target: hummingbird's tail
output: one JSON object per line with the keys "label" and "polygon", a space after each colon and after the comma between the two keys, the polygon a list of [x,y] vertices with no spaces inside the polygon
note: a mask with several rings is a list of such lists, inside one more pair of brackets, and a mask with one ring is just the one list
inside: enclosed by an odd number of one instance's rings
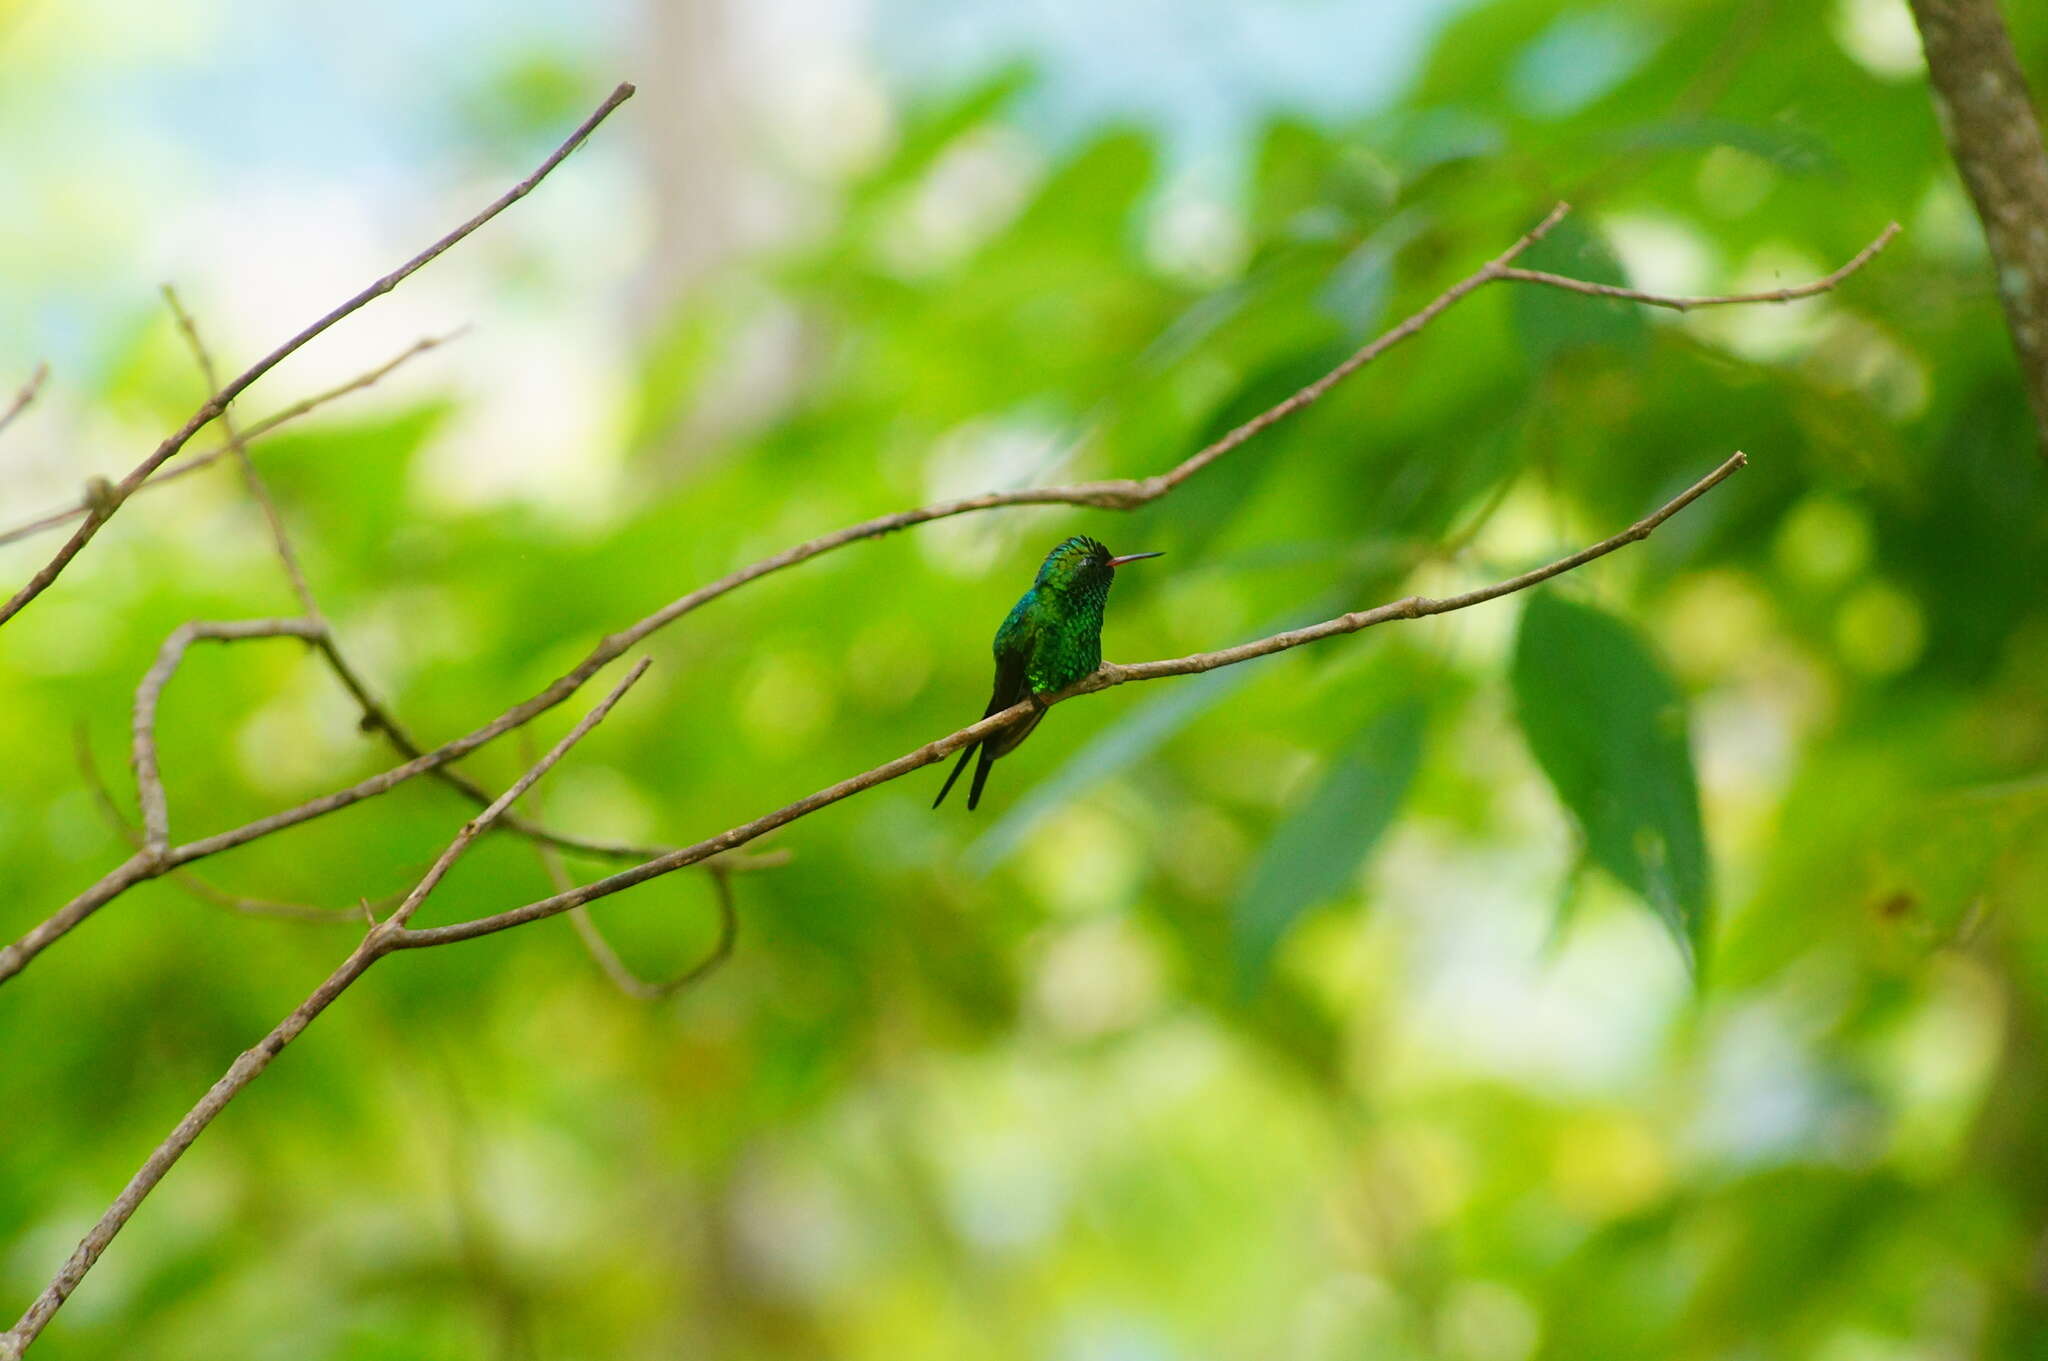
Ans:
{"label": "hummingbird's tail", "polygon": [[[984,740],[965,747],[932,806],[936,809],[959,778],[969,759],[978,748],[982,755],[969,791],[968,806],[970,811],[975,809],[994,760],[1014,749],[1036,726],[1043,712],[1041,707],[1007,729],[999,730]],[[1008,678],[999,673],[997,687],[982,718],[994,716],[1026,697],[1028,692],[1020,675]]]}
{"label": "hummingbird's tail", "polygon": [[992,743],[984,743],[969,792],[967,806],[970,811],[976,810],[985,783],[997,754]]}
{"label": "hummingbird's tail", "polygon": [[[936,809],[943,801],[963,771],[969,759],[981,744],[975,742],[962,750],[959,761],[955,765],[931,806]],[[987,764],[985,760],[971,789],[969,806],[971,810],[978,798],[982,782],[986,774]]]}

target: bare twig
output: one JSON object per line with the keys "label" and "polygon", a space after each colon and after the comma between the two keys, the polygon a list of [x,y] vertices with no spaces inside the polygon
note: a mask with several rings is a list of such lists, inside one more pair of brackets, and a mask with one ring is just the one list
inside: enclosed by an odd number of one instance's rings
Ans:
{"label": "bare twig", "polygon": [[1704,307],[1786,302],[1812,297],[1836,288],[1883,250],[1902,229],[1893,221],[1854,257],[1832,273],[1805,284],[1761,292],[1725,295],[1695,296],[1662,295],[1619,286],[1580,280],[1547,272],[1505,267],[1496,276],[1504,280],[1553,287],[1589,296],[1626,300],[1683,312]]}
{"label": "bare twig", "polygon": [[169,839],[167,800],[160,772],[156,738],[156,715],[163,690],[193,642],[202,640],[230,642],[279,637],[317,638],[322,630],[316,621],[300,619],[263,619],[231,622],[188,622],[172,632],[160,649],[157,658],[137,687],[132,720],[132,758],[144,828],[144,854],[156,859],[167,858]]}
{"label": "bare twig", "polygon": [[[128,889],[165,872],[160,860],[140,849],[13,943],[0,948],[0,983],[16,975],[34,958],[96,911]],[[0,1350],[0,1361],[5,1361],[6,1353]]]}
{"label": "bare twig", "polygon": [[[440,336],[423,338],[387,362],[339,386],[300,400],[241,431],[242,442],[245,446],[328,403],[371,386],[414,357],[460,337],[467,327]],[[0,531],[0,547],[86,516],[91,510],[90,500],[82,499],[76,503]],[[233,454],[233,446],[224,444],[204,453],[181,459],[173,466],[159,469],[142,484],[138,491],[152,490],[199,471]]]}
{"label": "bare twig", "polygon": [[334,793],[238,827],[156,853],[140,850],[11,945],[0,947],[0,984],[17,975],[40,953],[129,888],[165,872],[387,792],[414,777],[436,769],[539,715],[581,686],[581,676],[572,684],[560,680],[543,693],[546,703],[530,701],[474,733]]}
{"label": "bare twig", "polygon": [[[644,1002],[660,1001],[702,980],[731,956],[737,936],[737,918],[729,873],[714,865],[709,876],[713,883],[719,915],[719,935],[707,956],[678,975],[662,980],[643,980],[614,950],[585,907],[570,909],[569,919],[582,944],[610,981],[627,995]],[[569,891],[575,885],[565,874],[556,879],[558,891]],[[555,864],[559,867],[559,856],[554,857]]]}
{"label": "bare twig", "polygon": [[[239,894],[223,889],[190,870],[174,870],[166,877],[202,902],[244,915],[324,923],[346,922],[356,917],[358,908],[331,908]],[[87,726],[80,722],[74,733],[75,758],[90,795],[112,831],[138,849],[144,844],[143,833],[124,814],[93,757]]]}
{"label": "bare twig", "polygon": [[[194,621],[177,628],[167,639],[137,689],[132,718],[132,760],[144,825],[143,856],[153,863],[169,856],[167,798],[159,767],[156,737],[156,718],[163,691],[178,670],[191,644],[200,641],[230,642],[279,637],[295,637],[310,643],[348,683],[354,678],[334,652],[326,624],[306,619],[264,619],[227,622]],[[487,806],[497,797],[459,775],[452,783]],[[582,840],[534,828],[537,839],[584,850]],[[615,849],[606,843],[589,843],[589,854],[612,854]],[[7,977],[7,952],[0,949],[0,978]],[[351,685],[360,700],[368,696]]]}
{"label": "bare twig", "polygon": [[419,948],[479,937],[554,915],[732,849],[829,805],[919,769],[1053,704],[1128,683],[1203,672],[1256,659],[1398,619],[1413,619],[1460,610],[1535,586],[1648,536],[1660,525],[1747,464],[1747,457],[1739,451],[1687,490],[1626,530],[1587,548],[1491,586],[1440,599],[1411,597],[1214,652],[1132,665],[1107,664],[1059,694],[1023,701],[885,764],[708,839],[570,891],[478,920],[406,932],[398,948]]}
{"label": "bare twig", "polygon": [[268,1066],[270,1062],[380,956],[367,936],[325,982],[257,1045],[242,1053],[148,1158],[108,1210],[81,1241],[61,1270],[8,1333],[0,1335],[0,1361],[14,1361],[31,1345],[142,1202],[218,1113]]}
{"label": "bare twig", "polygon": [[[344,657],[333,629],[319,607],[302,568],[279,509],[248,454],[245,436],[238,433],[231,412],[223,412],[220,420],[245,484],[263,513],[276,555],[305,617],[317,625],[319,633],[309,639],[360,708],[363,732],[381,732],[404,758],[420,756],[421,750],[387,707],[377,699],[362,676]],[[604,843],[563,836],[508,812],[501,820],[503,825],[525,835],[594,855],[636,860],[663,853],[665,849]],[[210,391],[218,387],[213,362],[194,321],[168,284],[162,290]],[[451,766],[435,769],[436,777],[484,807],[495,799],[490,792]]]}
{"label": "bare twig", "polygon": [[[144,827],[138,846],[145,861],[152,864],[167,854],[169,832],[167,798],[159,766],[155,723],[162,694],[194,642],[296,637],[311,644],[349,684],[354,678],[334,652],[326,623],[307,619],[267,619],[229,622],[193,621],[172,632],[137,688],[132,721],[132,761]],[[353,909],[339,911],[289,904],[225,893],[195,876],[186,875],[179,881],[198,896],[240,912],[326,921],[353,915]],[[459,775],[453,782],[486,806],[496,797]],[[536,838],[582,849],[586,843],[535,827]],[[590,843],[591,853],[604,854],[614,849],[605,843]],[[0,977],[6,977],[8,952],[0,950]],[[350,691],[373,705],[354,683]]]}
{"label": "bare twig", "polygon": [[[393,748],[410,760],[416,760],[426,753],[386,705],[377,699],[360,673],[345,659],[329,626],[313,645],[360,708],[362,731],[382,733]],[[508,810],[497,822],[503,829],[567,850],[608,859],[635,860],[662,853],[662,848],[584,838],[561,833]],[[497,796],[453,766],[443,763],[434,766],[427,772],[481,806],[488,806]]]}
{"label": "bare twig", "polygon": [[[1394,345],[1420,331],[1444,311],[1485,284],[1501,280],[1517,256],[1552,227],[1568,209],[1562,203],[1518,242],[1342,362],[1336,369],[1197,452],[1166,473],[1145,479],[1089,482],[958,498],[864,521],[798,545],[737,570],[682,597],[600,641],[584,659],[536,693],[475,730],[356,784],[229,830],[169,850],[166,865],[183,865],[353,805],[457,760],[559,704],[628,649],[679,618],[751,582],[849,544],[952,516],[1014,505],[1063,504],[1126,510],[1157,500],[1199,470],[1279,420],[1306,407]],[[127,889],[163,870],[130,861],[113,870],[11,946],[0,948],[0,984],[19,972],[32,957]]]}
{"label": "bare twig", "polygon": [[[738,847],[792,821],[943,759],[1046,706],[1123,684],[1204,672],[1401,619],[1415,619],[1471,607],[1540,584],[1641,539],[1747,463],[1739,451],[1694,485],[1627,529],[1601,542],[1496,584],[1443,599],[1412,597],[1219,651],[1135,665],[1106,664],[1093,675],[1057,694],[1020,703],[886,763],[703,841],[601,880],[490,916],[440,927],[410,928],[407,922],[464,850],[604,715],[647,668],[644,660],[549,753],[478,817],[466,824],[392,916],[373,926],[356,949],[318,988],[256,1047],[243,1053],[152,1154],[11,1332],[0,1336],[0,1357],[17,1356],[36,1338],[150,1192],[210,1121],[336,998],[382,956],[396,950],[427,948],[469,940],[556,915]],[[716,965],[729,952],[732,930],[728,914],[718,947],[678,987]]]}
{"label": "bare twig", "polygon": [[1236,427],[1159,478],[1150,479],[1134,488],[1145,502],[1156,498],[1272,425],[1321,399],[1334,387],[1396,345],[1413,336],[1469,294],[1501,278],[1515,259],[1542,239],[1571,211],[1568,204],[1560,202],[1532,229],[1480,269],[1451,286],[1418,311],[1356,351],[1330,371],[1281,402]]}
{"label": "bare twig", "polygon": [[[246,441],[231,410],[223,408],[219,420],[231,454],[237,464],[245,486],[261,509],[271,536],[273,547],[304,617],[318,625],[324,634],[329,634],[326,622],[310,589],[278,507],[248,453]],[[220,385],[213,359],[195,323],[172,286],[165,283],[161,291],[185,339],[208,391],[218,391]]]}
{"label": "bare twig", "polygon": [[197,431],[221,415],[233,399],[274,366],[339,321],[388,292],[524,196],[590,135],[592,129],[635,92],[630,84],[621,84],[534,172],[475,216],[393,271],[380,278],[277,347],[214,394],[172,435],[96,503],[70,539],[33,578],[0,608],[2,626],[42,593],[96,534],[98,530],[159,466],[182,450]]}
{"label": "bare twig", "polygon": [[1996,0],[1908,0],[1922,37],[1937,112],[1945,138],[1984,228],[1997,283],[2036,425],[2041,454],[2048,457],[2048,225],[2048,150],[2024,74]]}
{"label": "bare twig", "polygon": [[0,433],[4,431],[37,397],[48,376],[48,367],[46,363],[39,363],[28,379],[4,409],[0,409]]}
{"label": "bare twig", "polygon": [[156,1148],[100,1220],[91,1228],[57,1275],[9,1332],[0,1335],[0,1357],[17,1358],[37,1337],[151,1191],[221,1110],[329,1005],[385,953],[404,932],[404,923],[479,834],[607,715],[627,690],[643,675],[648,664],[644,659],[518,782],[488,808],[467,823],[390,918],[371,927],[359,945],[319,987],[256,1046],[244,1052]]}
{"label": "bare twig", "polygon": [[644,658],[630,669],[626,677],[536,764],[478,815],[465,824],[453,841],[381,927],[388,935],[404,929],[411,917],[472,842],[502,816],[524,793],[594,727],[644,674],[651,662]]}
{"label": "bare twig", "polygon": [[[648,1002],[660,1000],[700,980],[725,960],[732,951],[737,931],[737,920],[728,867],[716,859],[704,865],[712,878],[720,916],[720,935],[707,957],[682,973],[665,980],[645,980],[623,961],[585,908],[572,908],[568,915],[580,943],[610,981],[629,997]],[[532,846],[556,892],[568,892],[576,886],[557,848],[535,840]],[[528,799],[537,816],[542,815],[538,794]]]}

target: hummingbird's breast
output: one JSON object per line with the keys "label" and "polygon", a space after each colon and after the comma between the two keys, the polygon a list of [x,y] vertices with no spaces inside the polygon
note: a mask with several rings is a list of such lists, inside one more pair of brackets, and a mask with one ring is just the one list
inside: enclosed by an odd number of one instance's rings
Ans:
{"label": "hummingbird's breast", "polygon": [[1042,694],[1063,689],[1097,670],[1101,661],[1100,644],[1108,584],[1088,582],[1067,591],[1036,591],[1040,599],[1027,673],[1032,691]]}

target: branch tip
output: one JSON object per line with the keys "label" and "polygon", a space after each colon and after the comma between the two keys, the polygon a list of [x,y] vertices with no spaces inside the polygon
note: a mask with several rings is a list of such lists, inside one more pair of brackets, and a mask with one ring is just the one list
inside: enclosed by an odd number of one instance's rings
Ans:
{"label": "branch tip", "polygon": [[632,94],[631,84],[621,84],[536,170],[473,217],[292,336],[212,395],[191,417],[118,483],[107,514],[88,515],[47,564],[0,606],[0,626],[6,623],[46,590],[96,534],[113,512],[162,465],[180,452],[199,430],[219,415],[236,396],[305,344],[432,262],[525,195],[588,138],[597,125]]}

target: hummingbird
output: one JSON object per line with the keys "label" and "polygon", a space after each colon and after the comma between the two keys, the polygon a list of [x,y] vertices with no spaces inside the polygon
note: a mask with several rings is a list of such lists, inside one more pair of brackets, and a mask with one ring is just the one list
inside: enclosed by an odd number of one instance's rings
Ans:
{"label": "hummingbird", "polygon": [[[1030,589],[1017,601],[997,631],[992,645],[996,668],[992,697],[983,717],[996,714],[1029,697],[1057,692],[1093,673],[1101,665],[1101,637],[1106,603],[1116,567],[1163,554],[1150,552],[1112,556],[1103,543],[1085,536],[1074,536],[1056,545],[1047,555]],[[968,809],[976,808],[993,761],[1015,749],[1042,718],[1042,708],[1016,724],[965,748],[932,806],[939,807],[978,746],[981,754],[968,795]]]}

